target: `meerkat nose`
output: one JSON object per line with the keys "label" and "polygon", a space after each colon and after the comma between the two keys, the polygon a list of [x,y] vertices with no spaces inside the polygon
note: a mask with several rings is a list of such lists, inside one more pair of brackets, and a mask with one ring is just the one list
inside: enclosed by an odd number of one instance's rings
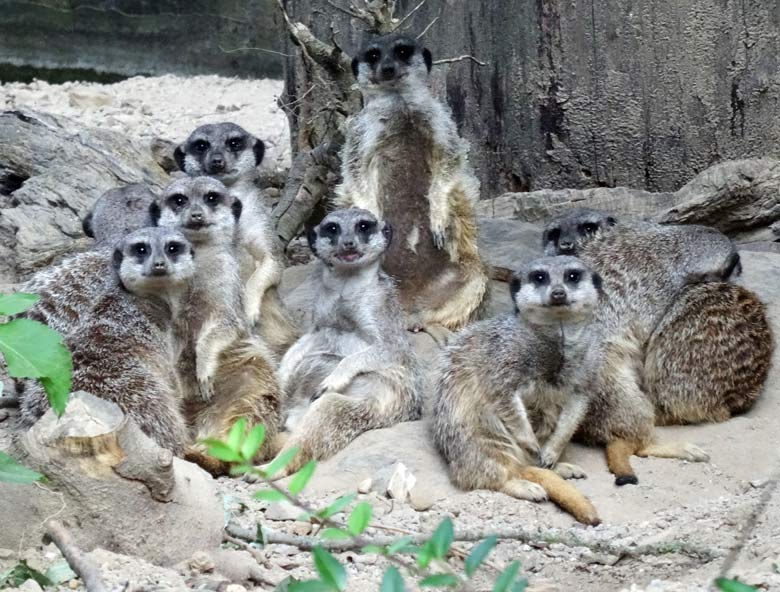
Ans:
{"label": "meerkat nose", "polygon": [[560,288],[554,288],[550,294],[550,298],[553,304],[561,304],[566,302],[567,296],[565,289]]}

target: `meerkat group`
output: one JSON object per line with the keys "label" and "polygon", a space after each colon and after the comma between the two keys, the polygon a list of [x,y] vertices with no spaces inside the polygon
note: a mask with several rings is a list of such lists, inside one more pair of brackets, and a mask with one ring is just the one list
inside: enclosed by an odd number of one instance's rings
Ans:
{"label": "meerkat group", "polygon": [[[368,40],[351,63],[365,105],[346,122],[340,182],[328,213],[306,233],[315,261],[308,281],[310,322],[296,326],[278,292],[285,260],[266,204],[253,179],[266,151],[263,141],[232,122],[201,125],[176,147],[173,157],[184,175],[159,193],[139,184],[109,191],[98,200],[83,221],[84,233],[95,238],[95,247],[35,275],[23,288],[41,296],[27,315],[60,330],[74,357],[74,386],[116,402],[151,439],[218,475],[229,467],[206,454],[205,438],[225,438],[237,418],[265,424],[268,438],[256,462],[299,451],[280,474],[292,474],[310,460],[330,458],[366,431],[422,418],[424,408],[432,408],[429,430],[456,486],[465,489],[490,489],[532,502],[549,498],[584,524],[599,524],[597,508],[568,480],[586,477],[580,466],[561,461],[571,440],[602,446],[617,486],[638,482],[630,463],[631,454],[705,461],[708,454],[689,442],[657,442],[656,425],[724,421],[751,408],[766,380],[773,343],[763,304],[753,293],[734,282],[741,270],[740,258],[729,238],[712,228],[623,221],[598,209],[574,208],[547,222],[541,237],[541,259],[518,253],[518,266],[508,285],[514,313],[485,320],[491,275],[478,250],[475,210],[480,187],[450,112],[428,89],[432,53],[410,37],[392,34]],[[407,332],[428,331],[441,346],[428,388]],[[31,425],[48,407],[44,390],[29,381],[22,395],[22,422]]]}

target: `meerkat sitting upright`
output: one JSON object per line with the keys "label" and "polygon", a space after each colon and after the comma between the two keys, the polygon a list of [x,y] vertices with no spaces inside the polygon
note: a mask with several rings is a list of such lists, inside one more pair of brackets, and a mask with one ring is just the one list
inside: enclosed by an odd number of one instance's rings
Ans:
{"label": "meerkat sitting upright", "polygon": [[339,206],[354,206],[366,209],[391,224],[397,234],[384,259],[384,271],[397,280],[401,305],[410,316],[412,328],[456,330],[481,315],[488,294],[489,284],[485,266],[478,253],[474,204],[479,199],[479,184],[469,164],[467,143],[458,136],[454,121],[444,105],[435,99],[426,82],[432,63],[431,53],[409,37],[393,34],[374,39],[363,45],[352,63],[364,101],[364,109],[348,120],[345,143],[342,153],[342,183],[336,188]]}
{"label": "meerkat sitting upright", "polygon": [[[163,226],[171,226],[181,230],[194,246],[195,274],[177,326],[177,336],[182,348],[178,366],[185,388],[185,412],[193,428],[193,437],[197,442],[207,438],[225,438],[237,418],[245,416],[250,424],[265,423],[269,443],[278,430],[280,422],[280,395],[272,363],[272,355],[263,342],[253,337],[242,306],[243,290],[236,251],[237,229],[242,210],[240,201],[228,192],[222,183],[210,177],[180,178],[170,184],[150,210],[154,223]],[[224,472],[225,466],[220,463],[209,463],[199,443],[188,451],[187,458],[197,462],[213,472]],[[270,444],[260,454],[271,454],[274,450]]]}
{"label": "meerkat sitting upright", "polygon": [[231,193],[241,200],[243,207],[239,223],[239,245],[241,253],[241,275],[245,284],[244,299],[245,315],[252,325],[259,323],[259,333],[276,352],[281,354],[297,339],[299,333],[282,303],[277,290],[284,266],[281,246],[274,234],[269,212],[254,182],[256,168],[262,162],[265,150],[264,143],[233,122],[201,125],[175,150],[174,157],[180,169],[192,177],[209,176],[217,179],[225,185]]}
{"label": "meerkat sitting upright", "polygon": [[434,441],[447,463],[454,483],[463,489],[492,489],[521,499],[540,501],[548,496],[582,523],[599,524],[595,508],[585,497],[561,478],[585,476],[577,466],[556,462],[588,410],[590,384],[601,363],[600,338],[590,327],[591,316],[600,299],[601,283],[600,277],[575,258],[562,256],[538,259],[523,266],[512,279],[511,291],[517,314],[511,317],[491,319],[474,324],[462,331],[444,351],[435,390],[432,423]]}
{"label": "meerkat sitting upright", "polygon": [[[116,246],[112,259],[111,289],[96,299],[80,324],[66,339],[74,364],[72,390],[83,390],[116,403],[148,435],[162,446],[180,455],[189,440],[186,424],[179,408],[182,392],[175,366],[175,349],[172,335],[174,319],[180,314],[194,270],[192,248],[182,233],[170,228],[147,228],[131,233]],[[48,408],[48,398],[39,383],[30,381],[26,384],[21,401],[22,423],[31,426]],[[50,285],[52,298],[57,298],[56,285]]]}
{"label": "meerkat sitting upright", "polygon": [[340,450],[365,431],[420,418],[422,408],[420,372],[402,321],[394,283],[380,268],[380,259],[391,241],[391,228],[368,211],[352,208],[332,211],[308,235],[310,246],[321,263],[317,271],[312,329],[298,340],[282,359],[279,372],[281,386],[289,402],[285,427],[291,434],[282,451],[296,447],[300,451],[286,469],[287,474],[296,471],[309,460],[326,458]]}

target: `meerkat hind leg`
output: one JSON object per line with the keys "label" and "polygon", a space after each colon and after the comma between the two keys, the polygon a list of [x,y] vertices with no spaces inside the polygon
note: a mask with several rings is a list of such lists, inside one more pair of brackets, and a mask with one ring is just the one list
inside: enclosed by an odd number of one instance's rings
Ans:
{"label": "meerkat hind leg", "polygon": [[669,442],[665,443],[655,443],[647,445],[636,451],[636,456],[645,457],[651,456],[661,458],[669,458],[685,460],[691,462],[709,462],[709,456],[704,450],[695,445],[685,442]]}
{"label": "meerkat hind leg", "polygon": [[510,479],[500,487],[500,491],[514,498],[534,502],[540,502],[546,500],[548,496],[546,492],[542,486],[529,480],[521,479]]}
{"label": "meerkat hind leg", "polygon": [[638,479],[630,463],[630,456],[635,453],[638,447],[636,444],[623,439],[615,439],[607,443],[606,447],[607,463],[610,472],[615,475],[615,484],[619,486],[638,483]]}
{"label": "meerkat hind leg", "polygon": [[556,474],[565,479],[578,479],[587,478],[587,474],[579,465],[563,462],[558,462],[552,469]]}

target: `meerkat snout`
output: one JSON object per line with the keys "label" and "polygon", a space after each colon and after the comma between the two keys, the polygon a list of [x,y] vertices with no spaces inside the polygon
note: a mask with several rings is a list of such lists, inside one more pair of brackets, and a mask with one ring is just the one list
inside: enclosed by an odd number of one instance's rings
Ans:
{"label": "meerkat snout", "polygon": [[312,228],[308,234],[309,244],[316,256],[329,266],[339,268],[362,267],[377,261],[389,246],[392,235],[391,226],[385,222],[381,222],[370,212],[356,208],[336,210],[327,215],[317,227]]}
{"label": "meerkat snout", "polygon": [[569,323],[578,323],[589,319],[598,302],[601,290],[601,278],[578,259],[574,257],[564,255],[537,259],[527,264],[516,273],[510,283],[510,289],[517,313],[533,324]]}

